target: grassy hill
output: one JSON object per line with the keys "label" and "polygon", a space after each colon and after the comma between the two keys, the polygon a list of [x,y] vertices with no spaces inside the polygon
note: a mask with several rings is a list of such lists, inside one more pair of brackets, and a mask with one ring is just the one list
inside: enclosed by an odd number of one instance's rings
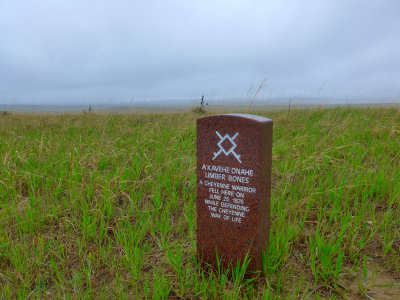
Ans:
{"label": "grassy hill", "polygon": [[0,298],[59,298],[64,296],[74,298],[266,298],[329,298],[386,297],[393,299],[400,296],[400,113],[398,108],[374,109],[352,108],[261,112],[254,113],[274,120],[273,171],[270,247],[264,258],[265,277],[246,279],[241,271],[220,270],[215,272],[200,267],[196,259],[196,220],[195,201],[196,193],[195,120],[199,115],[188,113],[164,114],[130,114],[0,115]]}

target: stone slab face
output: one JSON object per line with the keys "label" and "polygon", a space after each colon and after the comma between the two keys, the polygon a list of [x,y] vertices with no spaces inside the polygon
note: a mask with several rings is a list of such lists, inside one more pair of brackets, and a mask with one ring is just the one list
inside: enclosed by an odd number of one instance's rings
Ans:
{"label": "stone slab face", "polygon": [[237,262],[242,262],[247,252],[251,258],[247,271],[262,271],[262,254],[266,249],[269,237],[270,217],[271,170],[272,154],[272,134],[273,124],[272,120],[258,116],[241,114],[231,115],[218,115],[201,118],[197,120],[197,255],[202,261],[215,267],[217,266],[216,251],[224,267],[235,266]]}

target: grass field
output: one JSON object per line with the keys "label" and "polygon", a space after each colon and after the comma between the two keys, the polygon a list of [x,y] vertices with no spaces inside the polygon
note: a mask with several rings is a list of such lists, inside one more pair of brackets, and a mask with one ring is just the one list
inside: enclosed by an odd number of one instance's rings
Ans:
{"label": "grass field", "polygon": [[273,173],[270,246],[264,260],[265,276],[251,280],[243,278],[243,270],[222,270],[215,272],[200,268],[196,259],[196,220],[195,201],[196,194],[195,120],[200,116],[193,113],[149,115],[72,114],[68,115],[0,115],[0,298],[185,298],[218,299],[222,298],[353,299],[400,299],[400,109],[351,109],[337,109],[282,112],[252,112],[274,120]]}

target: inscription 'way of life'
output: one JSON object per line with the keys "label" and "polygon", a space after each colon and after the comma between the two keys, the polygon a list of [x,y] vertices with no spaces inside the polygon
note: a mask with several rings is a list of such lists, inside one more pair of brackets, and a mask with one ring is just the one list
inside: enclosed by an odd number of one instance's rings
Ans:
{"label": "inscription 'way of life'", "polygon": [[[248,184],[254,175],[254,170],[250,169],[229,167],[225,166],[211,165],[203,164],[202,169],[204,172],[204,178],[209,180],[200,180],[199,184],[208,188],[209,195],[204,201],[204,203],[207,207],[211,217],[225,221],[237,223],[242,223],[242,219],[247,217],[250,210],[246,203],[245,199],[246,194],[256,194],[257,191],[255,187],[244,186],[236,183],[241,183]],[[226,182],[219,182],[214,180],[220,180]]]}

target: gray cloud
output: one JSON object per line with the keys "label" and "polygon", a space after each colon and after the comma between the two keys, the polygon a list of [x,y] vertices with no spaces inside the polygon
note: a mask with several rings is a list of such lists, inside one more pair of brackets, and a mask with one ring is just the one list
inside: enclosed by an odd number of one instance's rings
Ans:
{"label": "gray cloud", "polygon": [[177,1],[85,1],[17,0],[0,3],[0,102],[7,103],[16,97],[21,102],[81,102],[128,101],[132,99],[151,99],[198,98],[202,92],[216,98],[246,96],[250,87],[255,86],[267,78],[261,97],[303,97],[319,95],[326,97],[388,97],[400,102],[400,40],[398,36],[400,29],[400,3],[394,0],[355,1],[293,1],[229,0]]}

